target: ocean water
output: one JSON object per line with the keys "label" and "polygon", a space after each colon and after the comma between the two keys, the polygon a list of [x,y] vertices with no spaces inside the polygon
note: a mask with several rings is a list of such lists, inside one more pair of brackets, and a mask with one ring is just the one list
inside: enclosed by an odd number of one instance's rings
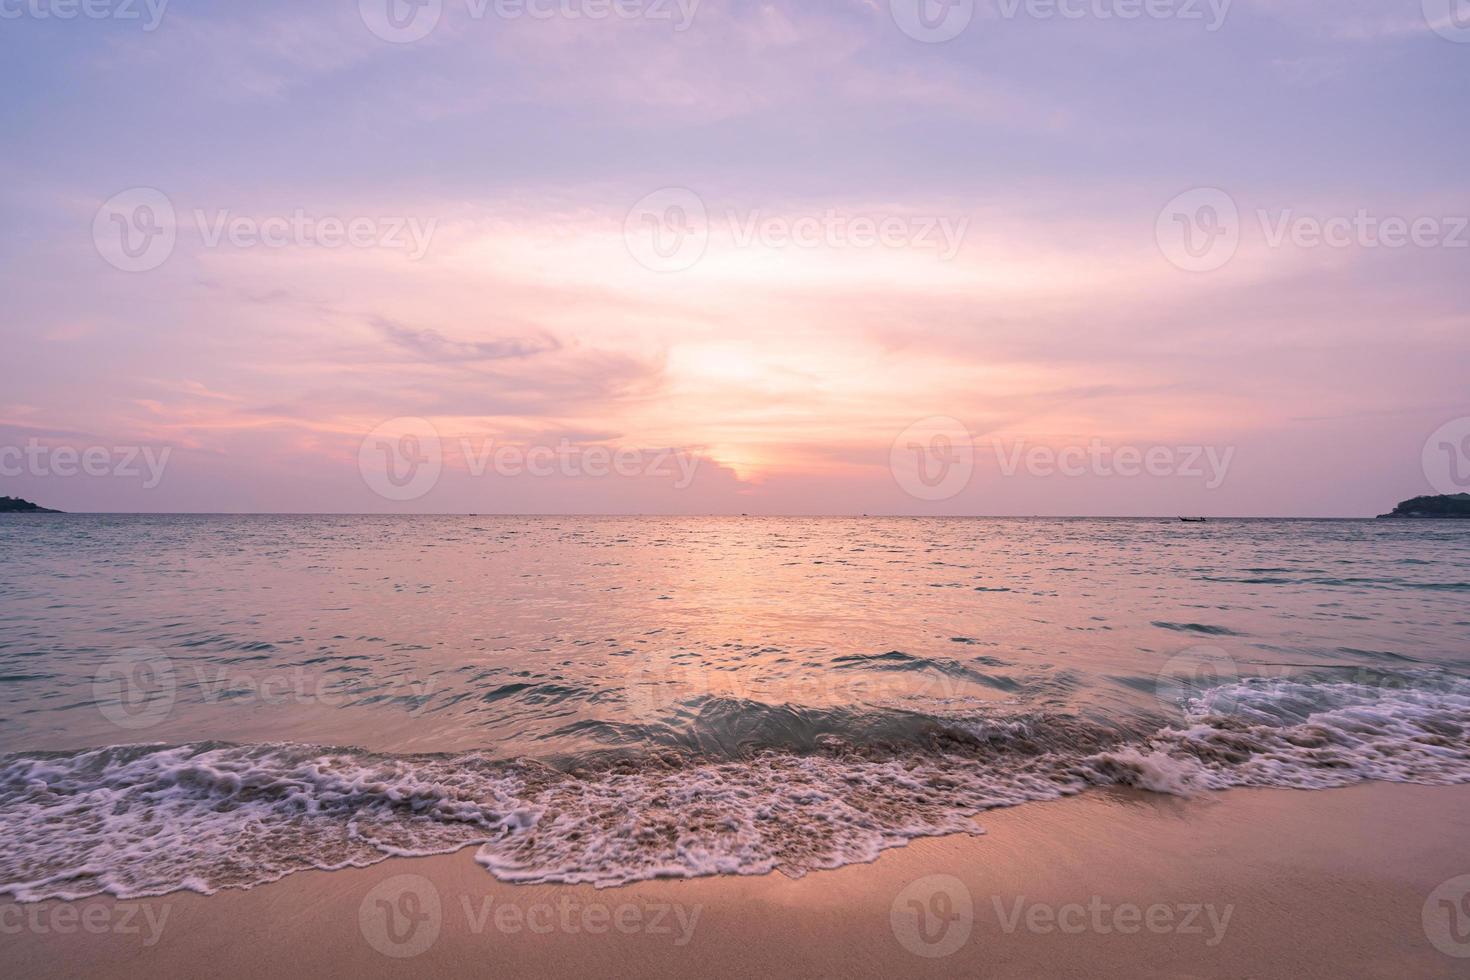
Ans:
{"label": "ocean water", "polygon": [[304,868],[331,868],[472,846],[487,871],[507,880],[619,883],[668,874],[808,872],[864,860],[920,836],[978,830],[975,813],[1119,783],[1179,795],[1238,786],[1334,787],[1368,779],[1442,784],[1470,780],[1470,527],[1454,522],[904,519],[22,515],[0,521],[0,891],[24,899],[249,887]]}

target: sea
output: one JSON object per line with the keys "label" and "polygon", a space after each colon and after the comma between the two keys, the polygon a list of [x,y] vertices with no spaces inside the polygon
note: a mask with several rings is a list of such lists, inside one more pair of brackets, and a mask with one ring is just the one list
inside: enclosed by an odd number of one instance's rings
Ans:
{"label": "sea", "polygon": [[499,880],[614,885],[656,877],[813,872],[864,861],[922,836],[983,832],[983,811],[1122,786],[1189,797],[1249,786],[1324,790],[1370,780],[1441,785],[1470,781],[1470,522],[1255,520],[378,516],[18,515],[0,520],[0,892],[22,901],[252,887],[304,869],[332,869],[467,848]]}

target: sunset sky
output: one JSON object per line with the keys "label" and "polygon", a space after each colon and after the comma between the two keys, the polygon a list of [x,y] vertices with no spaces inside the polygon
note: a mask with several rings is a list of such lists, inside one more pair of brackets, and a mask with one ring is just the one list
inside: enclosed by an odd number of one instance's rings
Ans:
{"label": "sunset sky", "polygon": [[[425,37],[385,40],[371,1],[170,3],[152,31],[140,0],[141,20],[36,17],[33,5],[9,4],[0,25],[0,215],[0,447],[76,448],[170,450],[162,478],[4,471],[0,491],[75,511],[1372,515],[1431,487],[1421,460],[1432,433],[1470,413],[1470,128],[1470,38],[1420,0],[1243,0],[1197,3],[1202,19],[1099,17],[1117,2],[1076,3],[1077,18],[1038,16],[1003,0],[982,0],[957,36],[935,44],[905,34],[902,1],[670,2],[636,17],[591,17],[598,0],[563,0],[584,16],[501,16],[466,0],[443,0]],[[691,477],[475,474],[465,448],[495,446],[679,452],[698,464]],[[1229,453],[1223,477],[1006,471],[1005,452],[1092,446]],[[442,454],[442,475],[411,500],[386,498],[363,471],[364,439],[399,418],[426,420]],[[1239,249],[1208,272],[1181,268],[1168,241],[1170,202],[1201,187],[1238,208]],[[933,417],[956,420],[974,441],[973,475],[942,499],[925,499],[892,464]],[[172,247],[155,267],[130,272],[107,235],[134,217],[139,187],[169,204]],[[1284,222],[1360,216],[1420,223],[1423,243],[1272,241]],[[326,218],[364,229],[361,243],[325,247]],[[251,237],[261,221],[284,241]]]}

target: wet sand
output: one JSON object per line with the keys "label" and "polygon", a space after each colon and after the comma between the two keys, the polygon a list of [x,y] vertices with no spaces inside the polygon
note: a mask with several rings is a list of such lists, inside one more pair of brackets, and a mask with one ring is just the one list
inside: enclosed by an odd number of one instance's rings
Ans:
{"label": "wet sand", "polygon": [[15,977],[364,977],[426,975],[554,976],[1047,977],[1470,977],[1470,881],[1435,889],[1470,870],[1470,788],[1373,784],[1328,792],[1239,791],[1187,800],[1117,790],[981,815],[986,834],[925,840],[887,852],[876,862],[790,879],[780,875],[654,881],[603,890],[578,886],[516,886],[499,883],[473,861],[473,849],[439,857],[390,860],[366,869],[303,872],[257,889],[122,902],[101,898],[75,903],[0,904],[0,975]]}

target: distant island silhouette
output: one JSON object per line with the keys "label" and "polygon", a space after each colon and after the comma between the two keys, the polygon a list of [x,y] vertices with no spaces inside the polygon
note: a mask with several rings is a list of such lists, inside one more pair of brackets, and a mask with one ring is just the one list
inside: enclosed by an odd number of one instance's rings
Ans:
{"label": "distant island silhouette", "polygon": [[1426,519],[1470,519],[1470,492],[1460,494],[1416,497],[1402,502],[1389,514],[1380,515],[1380,519],[1399,518]]}
{"label": "distant island silhouette", "polygon": [[62,513],[61,511],[45,508],[26,500],[16,497],[0,496],[0,513]]}

